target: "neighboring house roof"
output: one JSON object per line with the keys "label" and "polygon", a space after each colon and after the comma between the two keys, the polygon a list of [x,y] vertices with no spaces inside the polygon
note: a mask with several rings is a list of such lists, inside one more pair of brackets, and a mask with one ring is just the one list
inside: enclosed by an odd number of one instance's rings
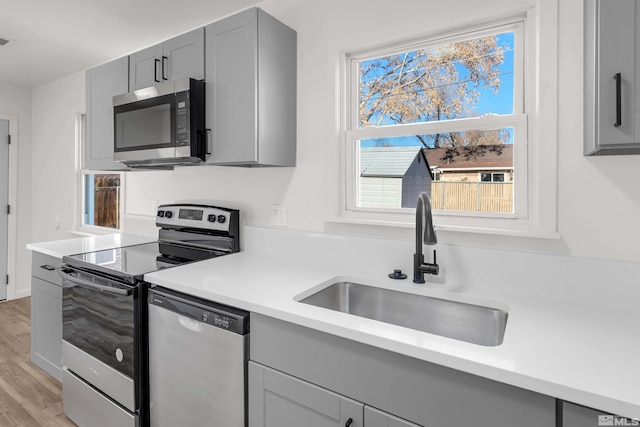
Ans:
{"label": "neighboring house roof", "polygon": [[432,169],[473,169],[482,170],[496,168],[513,168],[513,145],[509,144],[497,146],[483,146],[475,151],[462,148],[445,148],[425,149],[424,152]]}
{"label": "neighboring house roof", "polygon": [[392,147],[364,147],[360,149],[360,176],[373,176],[402,177],[410,167],[420,149],[418,146],[394,146]]}

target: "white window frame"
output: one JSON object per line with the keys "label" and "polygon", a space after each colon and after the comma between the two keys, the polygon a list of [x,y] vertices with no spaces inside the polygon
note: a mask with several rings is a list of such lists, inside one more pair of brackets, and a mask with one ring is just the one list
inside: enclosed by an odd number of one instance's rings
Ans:
{"label": "white window frame", "polygon": [[[340,54],[342,119],[341,191],[338,222],[374,225],[409,227],[414,226],[415,214],[413,209],[374,209],[356,207],[359,171],[358,162],[359,157],[357,141],[363,139],[436,133],[443,130],[452,131],[480,129],[514,128],[514,154],[514,213],[494,213],[434,211],[434,221],[438,230],[549,238],[557,238],[557,71],[558,67],[557,48],[557,1],[538,2],[536,7],[493,19],[461,23],[446,30],[420,37],[411,42],[392,44],[383,48],[351,50]],[[484,32],[493,34],[511,28],[515,29],[514,45],[523,53],[515,56],[514,91],[514,115],[494,116],[372,128],[368,127],[358,128],[358,61],[410,50],[417,45],[450,43],[462,39],[481,36]],[[542,161],[541,152],[548,156]],[[540,31],[543,24],[546,31]]]}
{"label": "white window frame", "polygon": [[[83,169],[83,165],[85,141],[85,114],[78,114],[76,122],[76,133],[77,147],[76,151],[78,154],[76,161],[78,173],[78,202],[77,206],[78,212],[77,216],[78,220],[77,231],[77,235],[103,235],[123,232],[123,224],[125,195],[124,194],[126,174],[118,171],[99,171]],[[86,186],[86,175],[108,174],[112,175],[119,174],[120,178],[120,201],[119,206],[120,228],[112,228],[85,224],[84,217]]]}

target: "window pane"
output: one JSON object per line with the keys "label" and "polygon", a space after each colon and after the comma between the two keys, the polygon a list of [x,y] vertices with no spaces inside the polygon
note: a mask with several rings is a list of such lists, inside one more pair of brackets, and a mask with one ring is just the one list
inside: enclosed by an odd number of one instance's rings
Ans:
{"label": "window pane", "polygon": [[[418,193],[425,191],[431,195],[433,209],[455,211],[472,211],[508,213],[513,212],[513,129],[506,128],[485,131],[474,130],[463,132],[451,133],[446,136],[432,134],[404,137],[357,140],[357,158],[359,169],[359,179],[356,206],[363,208],[415,208]],[[434,148],[434,141],[439,139],[457,142]]]}
{"label": "window pane", "polygon": [[513,114],[514,74],[514,32],[507,32],[491,36],[482,37],[358,62],[359,94],[359,127],[396,125],[474,117],[490,114]]}
{"label": "window pane", "polygon": [[85,179],[84,224],[119,229],[120,227],[120,174],[86,174]]}

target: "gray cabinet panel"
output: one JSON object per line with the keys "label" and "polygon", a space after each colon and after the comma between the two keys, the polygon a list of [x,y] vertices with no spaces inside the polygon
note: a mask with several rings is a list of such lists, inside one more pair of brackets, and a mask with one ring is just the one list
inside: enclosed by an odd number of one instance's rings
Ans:
{"label": "gray cabinet panel", "polygon": [[155,85],[162,82],[162,67],[163,43],[158,44],[134,53],[130,55],[130,72],[129,79],[131,90],[132,91]]}
{"label": "gray cabinet panel", "polygon": [[187,33],[173,38],[163,44],[163,49],[165,60],[161,61],[163,69],[162,74],[169,80],[173,81],[185,78],[193,78],[199,80],[205,79],[205,67],[204,28],[200,28]]}
{"label": "gray cabinet panel", "polygon": [[[640,96],[637,89],[639,82],[640,46],[635,35],[636,29],[640,23],[640,8],[635,0],[585,0],[584,14],[585,18],[585,70],[584,79],[585,147],[584,151],[586,155],[599,154],[640,154],[640,122],[637,117],[640,110]],[[620,72],[620,124],[617,119],[618,110],[616,89],[617,81],[613,77]]]}
{"label": "gray cabinet panel", "polygon": [[134,53],[130,55],[131,65],[129,80],[132,91],[183,78],[192,78],[200,80],[204,78],[204,28],[200,28]]}
{"label": "gray cabinet panel", "polygon": [[344,397],[287,375],[252,362],[249,362],[249,427],[271,427],[294,426],[317,427],[343,427],[351,418],[353,427],[363,427],[363,405]]}
{"label": "gray cabinet panel", "polygon": [[543,395],[392,352],[257,314],[252,314],[251,359],[257,362],[379,409],[409,421],[429,427],[450,426],[465,427],[553,427],[555,423],[555,399]]}
{"label": "gray cabinet panel", "polygon": [[31,318],[31,358],[32,362],[58,380],[62,381],[62,358],[61,354],[62,332],[62,287],[32,276],[31,287]]}
{"label": "gray cabinet panel", "polygon": [[62,278],[56,273],[55,269],[61,266],[61,259],[48,255],[37,252],[32,252],[32,275],[41,279],[62,287]]}
{"label": "gray cabinet panel", "polygon": [[605,412],[600,411],[568,402],[562,402],[562,416],[563,420],[562,427],[595,427],[607,425],[622,425],[626,426],[639,425],[638,421],[615,416]]}
{"label": "gray cabinet panel", "polygon": [[296,32],[256,7],[211,24],[206,29],[207,127],[211,129],[211,155],[206,163],[212,164],[252,166],[295,166],[296,98]]}
{"label": "gray cabinet panel", "polygon": [[254,8],[206,26],[206,39],[207,53],[206,58],[207,88],[207,128],[211,129],[213,149],[208,163],[216,163],[257,162],[257,101],[257,9]]}
{"label": "gray cabinet panel", "polygon": [[113,161],[114,139],[113,108],[113,96],[129,92],[129,57],[125,57],[88,70],[86,76],[86,95],[87,99],[85,152],[85,163],[84,168],[94,170],[122,170],[127,168],[123,165]]}
{"label": "gray cabinet panel", "polygon": [[414,424],[368,406],[364,406],[364,423],[365,427],[421,427],[416,424]]}

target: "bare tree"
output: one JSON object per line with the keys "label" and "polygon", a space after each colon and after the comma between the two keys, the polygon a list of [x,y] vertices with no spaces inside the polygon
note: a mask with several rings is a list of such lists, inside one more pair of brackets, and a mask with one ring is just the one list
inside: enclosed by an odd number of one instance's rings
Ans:
{"label": "bare tree", "polygon": [[[361,126],[378,126],[382,124],[402,124],[443,120],[474,116],[474,106],[479,100],[481,87],[497,94],[500,88],[500,71],[498,67],[504,60],[504,50],[498,43],[497,36],[488,36],[441,46],[394,55],[363,62],[361,68],[361,81],[359,109]],[[445,147],[504,144],[510,135],[502,131],[469,131],[460,133],[442,133],[428,136],[416,135],[424,147]]]}

